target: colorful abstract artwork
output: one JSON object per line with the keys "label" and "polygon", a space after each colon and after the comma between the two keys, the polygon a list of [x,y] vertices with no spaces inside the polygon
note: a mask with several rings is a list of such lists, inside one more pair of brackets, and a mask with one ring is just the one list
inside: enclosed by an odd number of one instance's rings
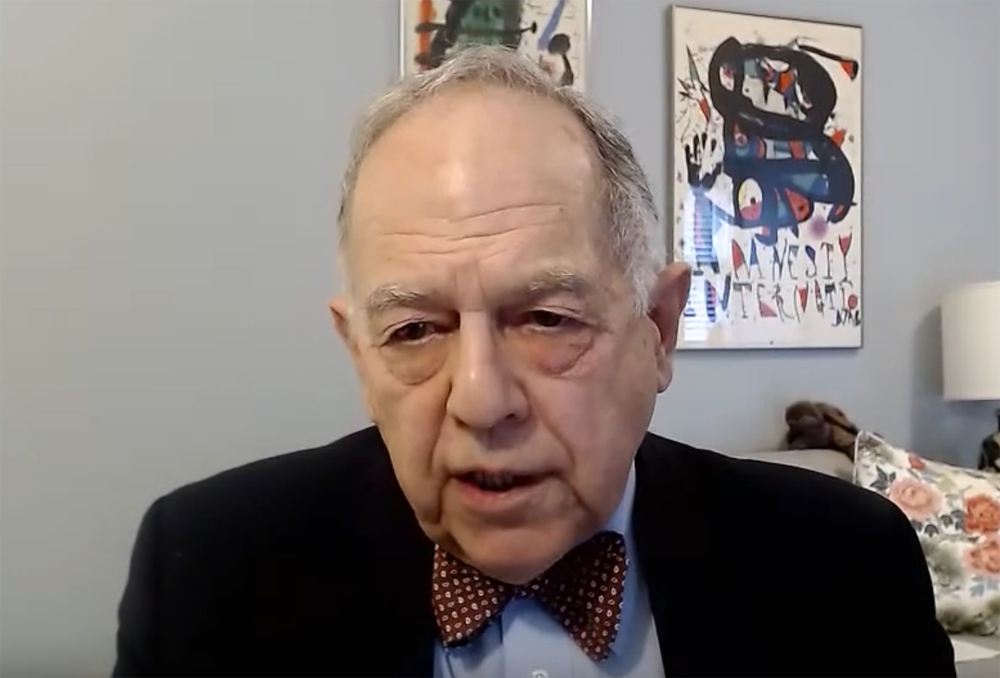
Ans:
{"label": "colorful abstract artwork", "polygon": [[535,60],[562,85],[584,90],[586,79],[586,62],[589,32],[589,0],[401,0],[401,67],[404,75],[438,67],[452,50],[468,44],[501,44],[522,52]]}
{"label": "colorful abstract artwork", "polygon": [[862,29],[856,27],[675,7],[671,11],[671,196],[670,221],[673,258],[690,263],[694,273],[690,299],[682,321],[680,348],[695,349],[768,348],[852,348],[861,346],[863,306],[862,281]]}

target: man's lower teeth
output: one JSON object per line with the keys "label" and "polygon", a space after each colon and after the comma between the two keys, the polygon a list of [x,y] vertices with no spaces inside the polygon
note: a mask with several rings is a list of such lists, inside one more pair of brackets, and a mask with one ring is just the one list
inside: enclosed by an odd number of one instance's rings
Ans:
{"label": "man's lower teeth", "polygon": [[480,489],[497,492],[506,491],[513,488],[515,484],[513,479],[499,477],[495,478],[485,477],[474,478],[475,483]]}
{"label": "man's lower teeth", "polygon": [[513,484],[509,483],[500,481],[487,481],[482,487],[487,490],[492,491],[504,491],[511,488]]}

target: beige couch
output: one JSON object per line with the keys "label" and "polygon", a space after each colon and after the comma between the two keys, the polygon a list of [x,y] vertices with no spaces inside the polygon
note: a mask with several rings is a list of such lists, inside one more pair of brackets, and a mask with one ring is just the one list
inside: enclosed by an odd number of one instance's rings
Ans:
{"label": "beige couch", "polygon": [[[853,462],[844,454],[835,450],[817,449],[806,450],[772,451],[730,455],[739,458],[757,460],[788,465],[807,469],[843,479],[848,482],[853,482]],[[971,654],[978,648],[1000,653],[1000,636],[983,637],[979,636],[960,635],[952,637],[956,642],[956,666],[959,678],[1000,678],[1000,655],[982,659],[970,659]]]}

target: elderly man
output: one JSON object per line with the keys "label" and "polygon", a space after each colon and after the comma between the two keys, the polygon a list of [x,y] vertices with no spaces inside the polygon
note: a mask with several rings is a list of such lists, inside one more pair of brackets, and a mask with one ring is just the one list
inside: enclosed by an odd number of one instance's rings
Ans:
{"label": "elderly man", "polygon": [[683,264],[664,265],[658,219],[647,180],[622,132],[580,94],[554,86],[537,66],[504,49],[470,48],[435,70],[403,82],[375,102],[360,125],[343,185],[340,255],[346,294],[330,304],[336,326],[357,368],[373,426],[320,448],[258,462],[182,488],[155,502],[141,525],[120,613],[116,675],[636,676],[675,675],[955,675],[950,642],[935,620],[933,591],[916,536],[903,515],[878,496],[826,476],[699,451],[646,432],[657,396],[672,380],[672,354],[691,275]]}

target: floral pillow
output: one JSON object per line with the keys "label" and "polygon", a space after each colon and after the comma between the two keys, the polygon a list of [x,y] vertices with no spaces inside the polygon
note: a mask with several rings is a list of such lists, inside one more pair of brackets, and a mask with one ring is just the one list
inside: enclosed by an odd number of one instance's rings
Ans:
{"label": "floral pillow", "polygon": [[1000,625],[1000,474],[972,470],[931,461],[890,445],[874,434],[863,432],[857,438],[855,452],[855,484],[886,496],[908,516],[920,539],[935,589],[938,619],[950,633],[996,634]]}

